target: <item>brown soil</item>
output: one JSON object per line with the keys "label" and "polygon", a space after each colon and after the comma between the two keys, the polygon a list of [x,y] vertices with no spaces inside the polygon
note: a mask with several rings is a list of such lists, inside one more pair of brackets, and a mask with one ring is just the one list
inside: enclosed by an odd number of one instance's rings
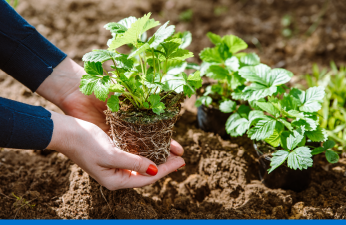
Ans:
{"label": "brown soil", "polygon": [[[45,156],[29,151],[4,149],[0,151],[0,218],[105,218],[316,218],[331,218],[344,219],[346,215],[346,159],[342,158],[338,164],[328,164],[323,156],[317,157],[312,170],[312,181],[307,190],[299,193],[278,189],[267,189],[258,179],[257,163],[254,156],[254,151],[249,140],[241,138],[224,141],[215,135],[201,131],[195,127],[195,115],[189,111],[195,111],[188,100],[183,107],[184,114],[175,127],[174,138],[184,146],[186,166],[173,173],[154,184],[143,188],[113,191],[102,188],[77,166],[61,154],[53,153]],[[44,35],[79,63],[83,54],[95,48],[104,48],[109,33],[101,27],[106,23],[118,20],[129,15],[140,16],[151,10],[155,18],[161,21],[171,20],[171,24],[177,24],[177,30],[191,30],[195,41],[190,48],[196,55],[203,48],[211,45],[205,36],[208,30],[222,35],[232,33],[244,38],[250,44],[250,51],[256,51],[264,63],[278,67],[284,67],[296,73],[309,72],[313,61],[324,67],[332,59],[339,63],[346,59],[345,45],[346,31],[341,14],[337,14],[332,3],[327,6],[320,0],[294,1],[255,0],[251,1],[221,0],[210,1],[204,0],[165,1],[161,0],[133,1],[108,0],[100,1],[87,0],[83,1],[73,0],[52,1],[40,0],[21,0],[17,10]],[[57,107],[31,92],[9,76],[0,73],[0,96],[35,105],[41,105],[52,110],[61,112]],[[285,13],[293,16],[294,37],[287,39],[282,36],[280,20]],[[194,12],[191,22],[179,21],[179,13],[190,8]],[[308,29],[315,21],[319,21],[317,28],[311,35],[305,35]],[[35,205],[32,209],[22,200],[17,202],[12,193]],[[256,39],[260,42],[255,48]],[[324,15],[322,8],[327,7]]]}

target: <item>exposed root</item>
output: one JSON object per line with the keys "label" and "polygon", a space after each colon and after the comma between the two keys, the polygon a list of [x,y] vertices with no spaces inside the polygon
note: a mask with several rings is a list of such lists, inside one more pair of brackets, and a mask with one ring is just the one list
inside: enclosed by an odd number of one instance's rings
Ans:
{"label": "exposed root", "polygon": [[169,155],[170,149],[170,143],[173,132],[174,125],[178,118],[178,114],[170,119],[163,120],[153,123],[146,124],[132,123],[120,119],[117,113],[113,113],[107,109],[105,112],[107,119],[107,124],[109,124],[111,128],[110,131],[110,135],[114,142],[115,146],[125,151],[148,158],[154,162],[158,165],[164,163]]}

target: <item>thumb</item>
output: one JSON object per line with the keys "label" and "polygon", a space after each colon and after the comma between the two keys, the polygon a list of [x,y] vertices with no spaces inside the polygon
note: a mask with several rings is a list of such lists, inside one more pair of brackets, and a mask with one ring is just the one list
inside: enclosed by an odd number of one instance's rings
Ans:
{"label": "thumb", "polygon": [[155,176],[158,172],[158,169],[155,163],[148,159],[144,157],[130,153],[121,150],[117,150],[117,154],[114,154],[114,158],[115,159],[111,160],[112,164],[111,166],[112,168],[125,169],[138,172],[139,173],[144,175],[146,174],[151,176]]}

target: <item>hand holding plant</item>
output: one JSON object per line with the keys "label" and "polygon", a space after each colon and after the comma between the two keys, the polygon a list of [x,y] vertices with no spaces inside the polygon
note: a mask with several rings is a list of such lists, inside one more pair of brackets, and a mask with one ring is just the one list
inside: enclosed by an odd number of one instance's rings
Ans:
{"label": "hand holding plant", "polygon": [[[186,59],[192,57],[192,53],[184,49],[191,41],[191,34],[187,32],[174,34],[175,26],[168,26],[168,21],[163,25],[147,40],[144,35],[146,31],[159,25],[159,22],[149,18],[150,13],[140,18],[130,17],[117,22],[108,23],[104,27],[112,33],[113,38],[108,41],[109,50],[95,50],[84,55],[84,69],[88,73],[81,78],[80,91],[86,95],[94,94],[100,101],[106,101],[109,110],[105,111],[107,122],[111,127],[110,134],[115,145],[122,150],[147,157],[158,164],[164,163],[169,155],[169,145],[174,124],[177,120],[180,109],[180,103],[186,95],[191,96],[202,83],[199,71],[188,76],[183,71],[187,66]],[[136,49],[129,55],[119,53],[117,49],[124,45],[131,45]],[[113,69],[109,73],[102,66],[106,61],[110,61],[114,64],[109,67]]]}

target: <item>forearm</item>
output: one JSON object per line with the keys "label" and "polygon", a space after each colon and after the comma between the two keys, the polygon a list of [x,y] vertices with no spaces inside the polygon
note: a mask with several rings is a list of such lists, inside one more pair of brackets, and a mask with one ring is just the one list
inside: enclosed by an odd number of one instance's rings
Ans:
{"label": "forearm", "polygon": [[33,106],[14,101],[8,99],[0,98],[0,147],[14,148],[23,149],[35,149],[40,150],[45,149],[50,142],[52,136],[53,130],[53,123],[50,112],[43,108],[39,106]]}
{"label": "forearm", "polygon": [[12,76],[22,83],[34,92],[40,85],[53,71],[53,70],[62,60],[66,58],[66,54],[61,51],[40,34],[37,31],[34,27],[29,24],[4,0],[0,0],[0,69]]}
{"label": "forearm", "polygon": [[36,92],[51,102],[55,104],[62,109],[64,108],[63,103],[67,96],[79,89],[79,87],[81,76],[85,74],[84,69],[67,56],[57,67],[55,67],[52,74],[46,78],[43,82],[38,88]]}

